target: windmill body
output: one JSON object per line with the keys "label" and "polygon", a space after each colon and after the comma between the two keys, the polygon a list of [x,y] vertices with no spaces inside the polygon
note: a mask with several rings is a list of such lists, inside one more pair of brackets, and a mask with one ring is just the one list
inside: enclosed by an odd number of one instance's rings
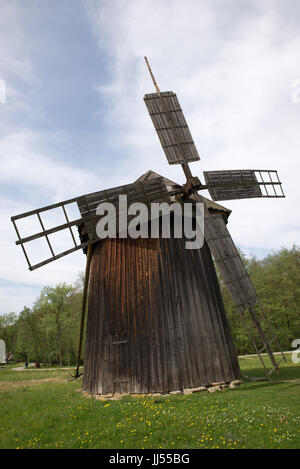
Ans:
{"label": "windmill body", "polygon": [[[210,385],[215,382],[228,382],[241,377],[210,250],[206,242],[200,250],[185,250],[184,239],[176,239],[173,235],[169,238],[145,239],[108,239],[94,244],[91,264],[83,386],[84,390],[94,394],[121,393],[144,393],[167,392]],[[149,171],[142,179],[158,177],[155,173]],[[229,211],[219,210],[227,217]],[[169,187],[176,184],[165,180]]]}
{"label": "windmill body", "polygon": [[[87,330],[83,382],[83,389],[93,394],[167,392],[210,385],[216,382],[228,382],[240,377],[240,371],[226,316],[214,263],[216,263],[253,345],[259,356],[268,376],[278,367],[270,346],[270,337],[280,350],[275,333],[268,323],[252,283],[226,226],[230,211],[215,201],[259,197],[285,197],[276,171],[248,169],[204,172],[205,185],[192,175],[188,163],[200,159],[176,95],[172,92],[160,92],[153,77],[157,93],[145,95],[144,100],[169,164],[180,164],[188,181],[182,186],[150,170],[131,184],[88,194],[12,217],[18,238],[17,244],[21,246],[31,271],[81,248],[88,252],[87,271],[91,278],[85,283],[81,332],[83,328],[86,299],[88,304]],[[204,245],[199,249],[185,249],[183,238],[177,238],[172,231],[169,238],[130,239],[120,236],[98,240],[96,227],[99,217],[97,207],[104,202],[116,204],[119,196],[126,194],[129,203],[142,202],[148,205],[152,202],[174,200],[181,202],[204,203]],[[51,251],[51,257],[32,265],[26,250],[27,243],[43,238]],[[41,226],[41,231],[25,238],[19,233],[18,220],[37,215]],[[51,243],[51,235],[66,230],[70,233],[73,246],[56,254]],[[65,223],[47,229],[42,221],[43,213],[55,209],[63,209]],[[73,221],[68,217],[67,208],[71,203],[77,203],[81,216]],[[261,353],[266,351],[272,363],[272,369],[268,371]],[[207,189],[213,200],[202,197],[201,190]],[[78,371],[82,337],[81,333],[78,360]],[[73,231],[77,226],[80,240]]]}

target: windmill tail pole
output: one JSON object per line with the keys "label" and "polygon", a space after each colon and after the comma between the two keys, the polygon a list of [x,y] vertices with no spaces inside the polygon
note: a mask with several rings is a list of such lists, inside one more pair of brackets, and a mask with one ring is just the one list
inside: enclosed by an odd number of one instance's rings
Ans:
{"label": "windmill tail pole", "polygon": [[145,56],[144,58],[146,62],[147,66],[148,69],[154,85],[156,90],[159,95],[160,95],[160,90],[157,83],[155,79],[149,63],[147,57]]}
{"label": "windmill tail pole", "polygon": [[82,345],[84,327],[87,297],[89,281],[90,267],[92,255],[92,249],[93,249],[92,245],[88,245],[86,264],[85,272],[84,285],[82,304],[81,319],[80,329],[80,333],[78,349],[77,362],[75,374],[74,373],[73,378],[78,379],[81,375],[83,373],[79,373],[80,361]]}
{"label": "windmill tail pole", "polygon": [[[149,72],[153,82],[155,89],[159,96],[161,96],[161,94],[160,90],[156,81],[149,63],[147,57],[145,56],[144,58]],[[190,168],[186,162],[181,164],[182,167],[187,180],[191,179],[193,177],[191,172]]]}

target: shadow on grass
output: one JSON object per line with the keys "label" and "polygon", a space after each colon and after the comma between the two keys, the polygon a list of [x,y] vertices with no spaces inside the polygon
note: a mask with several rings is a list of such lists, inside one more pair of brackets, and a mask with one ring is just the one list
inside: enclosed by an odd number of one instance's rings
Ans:
{"label": "shadow on grass", "polygon": [[[273,387],[279,385],[289,384],[290,387],[299,386],[300,382],[300,366],[298,365],[290,366],[292,365],[286,366],[283,365],[279,370],[278,374],[274,371],[271,376],[271,380],[268,380],[263,369],[261,367],[255,368],[246,368],[242,367],[241,371],[243,376],[244,384],[250,384],[255,385],[255,388],[264,388]],[[267,379],[265,381],[257,380],[259,381],[251,380],[254,378],[265,378]],[[243,388],[243,386],[239,389],[244,390],[249,389],[248,386]],[[295,380],[299,380],[299,383],[295,382]],[[248,380],[246,377],[250,378]]]}
{"label": "shadow on grass", "polygon": [[252,386],[243,386],[239,387],[239,391],[248,391],[255,388],[256,390],[260,390],[265,388],[278,387],[278,385],[285,385],[289,384],[289,386],[290,388],[292,383],[288,383],[283,381],[279,382],[277,381],[251,382],[249,381],[246,383]]}
{"label": "shadow on grass", "polygon": [[[279,373],[273,372],[271,376],[272,380],[293,379],[300,378],[300,364],[295,364],[288,359],[287,361],[283,361],[279,366]],[[257,359],[248,364],[245,360],[240,360],[240,366],[242,374],[247,375],[251,377],[263,377],[266,375],[264,370],[259,361]],[[268,370],[272,368],[272,364],[265,361]]]}

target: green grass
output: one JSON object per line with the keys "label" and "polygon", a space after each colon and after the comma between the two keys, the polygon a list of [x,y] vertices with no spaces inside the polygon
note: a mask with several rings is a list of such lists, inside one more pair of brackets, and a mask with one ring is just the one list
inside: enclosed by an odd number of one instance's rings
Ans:
{"label": "green grass", "polygon": [[[300,378],[300,364],[292,364],[290,355],[286,355],[289,360],[280,367],[280,373],[270,382],[246,382],[236,389],[227,389],[213,393],[203,392],[191,395],[178,395],[170,397],[135,397],[127,396],[118,401],[103,401],[86,398],[76,391],[80,389],[81,381],[70,381],[70,370],[55,369],[50,371],[33,370],[17,371],[9,369],[0,371],[0,448],[144,448],[300,448],[300,406],[299,402]],[[244,358],[239,360],[243,371],[248,376],[263,375],[257,358]],[[55,381],[42,381],[46,379],[55,379]]]}

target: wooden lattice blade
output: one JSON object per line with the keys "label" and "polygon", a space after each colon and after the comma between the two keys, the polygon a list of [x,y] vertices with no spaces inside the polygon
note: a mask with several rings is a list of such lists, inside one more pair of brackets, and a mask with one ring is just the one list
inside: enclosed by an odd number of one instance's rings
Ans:
{"label": "wooden lattice blade", "polygon": [[175,93],[169,91],[165,92],[148,94],[144,95],[144,100],[163,149],[168,160],[169,164],[182,164],[199,160],[200,158],[177,97]]}
{"label": "wooden lattice blade", "polygon": [[[259,357],[269,376],[278,366],[271,349],[271,344],[275,342],[277,347],[280,348],[276,334],[270,326],[260,303],[254,287],[237,249],[229,233],[222,215],[207,212],[205,218],[205,238],[220,272],[220,274],[234,302],[241,319],[243,325]],[[262,352],[266,352],[269,355],[273,368],[268,372],[261,354]],[[261,319],[263,320],[263,328],[262,326]],[[260,341],[261,346],[257,345]]]}
{"label": "wooden lattice blade", "polygon": [[[77,208],[77,214],[73,215],[73,219],[70,219],[70,212],[74,210],[74,205],[76,209],[77,198],[73,198],[13,216],[11,220],[13,224],[18,238],[16,244],[21,246],[30,270],[33,270],[56,260],[84,247],[80,241],[76,229],[82,222],[81,218],[75,218],[80,215]],[[25,237],[22,233],[27,222],[30,228]],[[58,224],[59,220],[64,222]],[[37,221],[38,225],[33,222]]]}
{"label": "wooden lattice blade", "polygon": [[[119,195],[126,195],[128,205],[134,202],[142,202],[147,204],[151,201],[167,201],[170,193],[162,177],[154,180],[134,183],[105,190],[85,195],[29,211],[12,217],[11,220],[15,228],[18,239],[16,244],[21,246],[30,270],[34,270],[74,252],[80,249],[84,249],[87,245],[99,241],[96,232],[96,226],[100,216],[96,214],[96,209],[101,202],[111,202],[118,209]],[[64,222],[47,228],[43,219],[48,213],[57,209],[61,210],[61,213],[64,218]],[[25,219],[28,219],[35,217],[38,222],[37,229],[30,231],[25,237],[21,233],[19,224]],[[53,236],[60,235],[68,233],[69,238],[63,249],[58,250],[53,247]],[[68,219],[67,207],[75,203],[79,209],[78,213],[79,217],[72,220]],[[78,237],[78,233],[74,233],[73,228],[84,226],[89,239],[83,241],[82,243]],[[36,259],[37,254],[41,254],[42,259]]]}
{"label": "wooden lattice blade", "polygon": [[222,215],[218,214],[207,213],[205,216],[204,228],[205,232],[205,237],[224,282],[227,287],[236,306],[237,310],[241,312],[258,303],[258,298],[252,283],[247,272],[236,247],[225,224]]}
{"label": "wooden lattice blade", "polygon": [[202,188],[208,190],[213,200],[229,200],[261,197],[276,198],[285,197],[283,192],[281,183],[278,177],[277,171],[273,170],[227,170],[225,171],[207,171],[203,173],[204,175],[206,185]]}

